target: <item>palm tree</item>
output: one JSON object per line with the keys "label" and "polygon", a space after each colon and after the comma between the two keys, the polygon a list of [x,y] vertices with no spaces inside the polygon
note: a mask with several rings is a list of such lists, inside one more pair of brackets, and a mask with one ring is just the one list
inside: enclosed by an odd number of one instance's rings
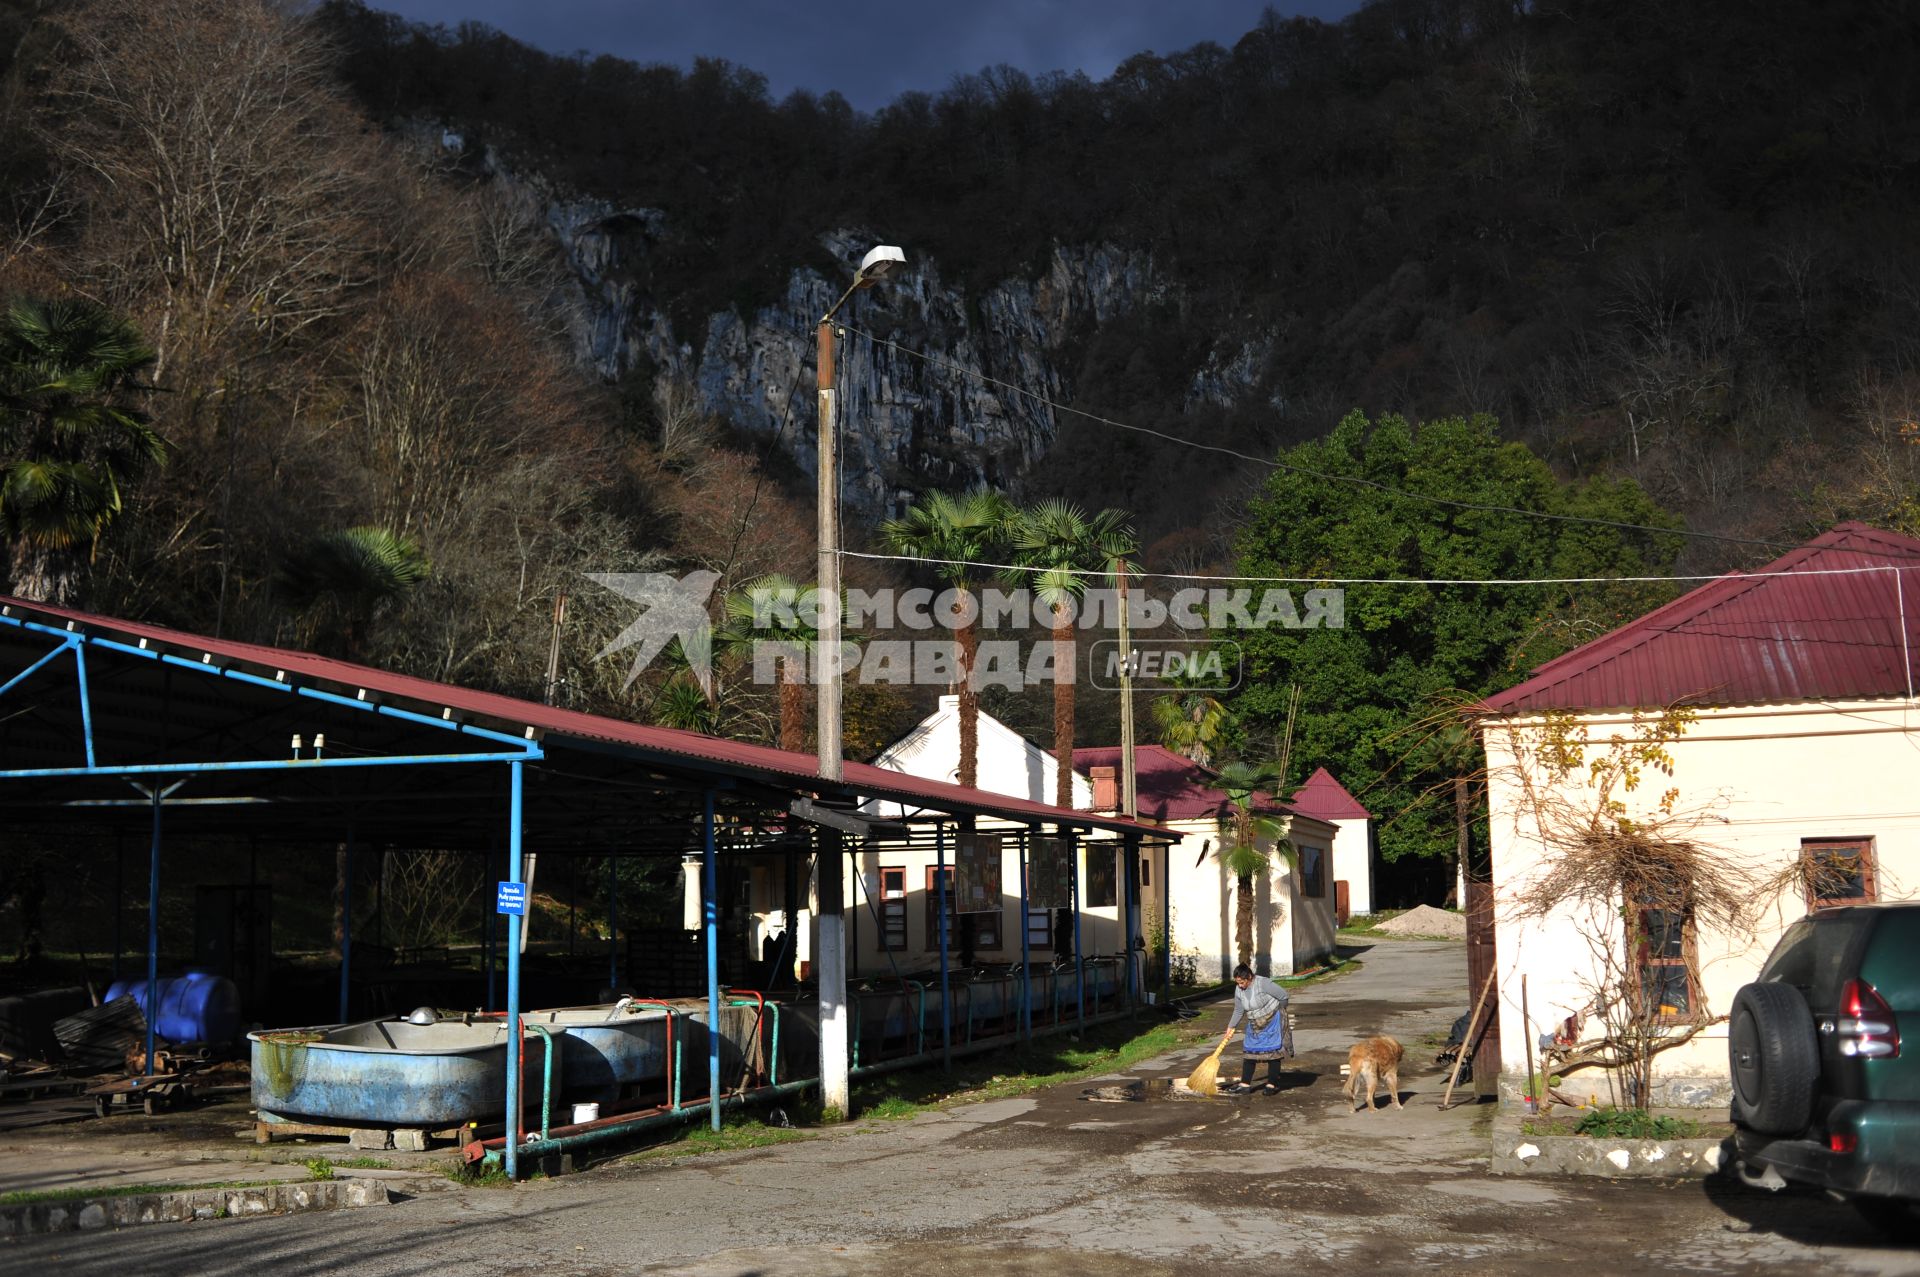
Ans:
{"label": "palm tree", "polygon": [[[1013,508],[1003,495],[984,487],[959,495],[936,492],[926,495],[900,519],[887,521],[881,527],[881,536],[892,553],[936,561],[935,573],[961,595],[963,614],[972,611],[971,596],[991,570],[974,565],[981,560],[990,560],[1005,549],[1013,521]],[[977,778],[979,699],[973,676],[978,643],[977,618],[960,627],[955,635],[958,651],[956,679],[960,720],[959,785],[973,787]]]}
{"label": "palm tree", "polygon": [[711,735],[715,733],[719,724],[719,706],[686,670],[680,670],[667,679],[651,699],[647,709],[655,725]]}
{"label": "palm tree", "polygon": [[1198,675],[1184,672],[1168,680],[1171,688],[1152,702],[1151,715],[1163,746],[1203,767],[1210,765],[1213,748],[1228,723],[1228,710]]}
{"label": "palm tree", "polygon": [[428,577],[431,565],[416,543],[385,528],[362,526],[319,535],[285,558],[276,585],[281,597],[294,608],[306,613],[316,632],[330,622],[339,624],[339,644],[348,658],[362,659],[363,625],[387,605],[403,597]]}
{"label": "palm tree", "polygon": [[153,364],[155,356],[130,324],[95,303],[76,299],[45,301],[15,300],[0,319],[0,527],[11,543],[10,578],[15,595],[61,604],[75,597],[84,561],[123,508],[123,487],[147,466],[165,461],[166,444],[134,402],[138,375]]}
{"label": "palm tree", "polygon": [[806,700],[808,656],[816,650],[820,635],[809,613],[818,601],[819,589],[813,584],[802,586],[776,573],[747,582],[724,600],[725,626],[715,637],[722,649],[751,658],[758,643],[780,644],[779,742],[782,749],[798,753],[806,749]]}
{"label": "palm tree", "polygon": [[1013,527],[1014,561],[1030,574],[1037,600],[1050,609],[1054,648],[1054,741],[1056,757],[1056,806],[1071,808],[1077,667],[1076,634],[1072,605],[1085,595],[1088,574],[1110,574],[1118,570],[1122,559],[1138,551],[1127,513],[1107,508],[1092,516],[1068,501],[1049,499],[1019,513]]}
{"label": "palm tree", "polygon": [[1227,793],[1229,802],[1222,825],[1221,862],[1236,879],[1235,939],[1238,963],[1252,966],[1254,954],[1253,936],[1255,877],[1269,870],[1272,853],[1261,845],[1264,840],[1292,864],[1293,854],[1290,845],[1281,840],[1286,827],[1260,804],[1282,779],[1278,767],[1237,762],[1222,768],[1215,778],[1216,785]]}

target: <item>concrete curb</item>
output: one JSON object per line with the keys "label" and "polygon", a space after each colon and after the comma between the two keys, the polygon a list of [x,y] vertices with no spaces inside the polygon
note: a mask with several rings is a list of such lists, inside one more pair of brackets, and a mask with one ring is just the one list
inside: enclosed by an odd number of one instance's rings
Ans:
{"label": "concrete curb", "polygon": [[1518,1175],[1584,1175],[1614,1178],[1701,1178],[1718,1173],[1732,1161],[1731,1140],[1717,1138],[1659,1140],[1527,1135],[1523,1133],[1524,1115],[1504,1107],[1494,1118],[1490,1169],[1493,1174]]}
{"label": "concrete curb", "polygon": [[185,1190],[91,1198],[81,1197],[0,1207],[0,1239],[63,1232],[90,1231],[144,1224],[296,1213],[388,1204],[393,1198],[388,1184],[376,1181],[351,1179],[268,1184],[242,1188]]}

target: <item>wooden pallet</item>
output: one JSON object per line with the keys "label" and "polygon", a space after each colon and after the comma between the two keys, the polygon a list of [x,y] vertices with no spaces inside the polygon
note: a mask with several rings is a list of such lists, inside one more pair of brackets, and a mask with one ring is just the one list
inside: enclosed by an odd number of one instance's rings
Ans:
{"label": "wooden pallet", "polygon": [[191,1081],[179,1074],[157,1074],[150,1077],[129,1078],[90,1088],[85,1093],[92,1098],[95,1117],[105,1118],[116,1112],[130,1112],[137,1108],[149,1117],[193,1101],[196,1089]]}
{"label": "wooden pallet", "polygon": [[422,1151],[437,1143],[462,1143],[474,1136],[473,1127],[463,1126],[435,1129],[408,1127],[360,1126],[306,1121],[260,1110],[256,1113],[255,1142],[261,1145],[269,1144],[275,1136],[288,1137],[345,1139],[353,1148],[373,1150]]}
{"label": "wooden pallet", "polygon": [[87,1080],[70,1076],[57,1070],[47,1069],[13,1074],[0,1083],[0,1100],[28,1100],[77,1094],[88,1086]]}

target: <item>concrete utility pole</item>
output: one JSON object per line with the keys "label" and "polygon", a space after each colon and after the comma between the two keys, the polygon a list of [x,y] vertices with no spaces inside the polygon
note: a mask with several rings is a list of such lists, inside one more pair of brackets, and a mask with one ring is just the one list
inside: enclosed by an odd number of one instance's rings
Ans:
{"label": "concrete utility pole", "polygon": [[1130,646],[1129,617],[1130,594],[1126,560],[1118,560],[1115,576],[1118,589],[1118,633],[1121,656],[1120,703],[1121,719],[1121,810],[1128,819],[1137,819],[1137,777],[1135,759],[1135,727],[1133,707],[1133,674],[1135,655]]}
{"label": "concrete utility pole", "polygon": [[818,445],[817,536],[816,702],[818,773],[825,780],[842,779],[842,697],[840,651],[842,617],[838,534],[839,510],[834,333],[830,310],[817,326]]}
{"label": "concrete utility pole", "polygon": [[816,660],[818,775],[825,780],[840,780],[843,774],[841,633],[842,613],[839,551],[839,487],[837,471],[837,409],[835,381],[835,332],[832,319],[854,292],[877,283],[905,264],[904,254],[898,247],[883,245],[873,248],[862,261],[853,283],[821,318],[817,327],[818,452],[817,525],[818,656]]}
{"label": "concrete utility pole", "polygon": [[[851,285],[823,315],[817,326],[818,438],[816,680],[817,773],[822,780],[836,782],[843,778],[841,629],[843,612],[839,552],[839,497],[833,317],[856,290],[867,288],[905,264],[904,253],[897,247],[881,245],[866,253]],[[817,953],[821,1087],[824,1107],[845,1117],[851,1112],[843,877],[845,869],[838,832],[821,830],[817,861],[818,929]]]}

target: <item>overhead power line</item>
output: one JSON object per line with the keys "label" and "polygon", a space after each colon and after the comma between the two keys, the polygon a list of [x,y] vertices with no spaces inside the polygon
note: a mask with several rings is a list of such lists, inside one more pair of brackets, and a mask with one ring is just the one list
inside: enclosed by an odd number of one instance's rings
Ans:
{"label": "overhead power line", "polygon": [[979,370],[849,326],[845,330],[904,355],[1025,397],[1050,409],[1120,430],[1150,436],[1180,446],[1221,455],[1284,472],[1462,510],[1506,514],[1551,521],[1765,548],[1778,551],[1798,548],[1792,544],[1756,538],[1739,537],[1680,528],[1667,528],[1616,520],[1532,510],[1514,506],[1456,500],[1412,491],[1358,476],[1334,474],[1247,453],[1221,445],[1210,444],[1058,403],[1042,393],[996,377]]}
{"label": "overhead power line", "polygon": [[[1488,578],[1371,578],[1367,577],[1231,575],[1153,572],[1129,568],[1125,574],[1132,578],[1240,584],[1355,586],[1359,585],[1484,586],[1595,585],[1613,584],[1702,582],[1724,579],[1757,579],[1779,577],[1846,576],[1920,570],[1920,565],[1881,564],[1848,568],[1741,571],[1713,574],[1574,577]],[[1026,574],[1035,570],[1029,565],[841,550],[842,557],[939,566],[966,567]],[[1052,568],[1047,570],[1091,578],[1106,578],[1113,573],[1098,569]]]}

